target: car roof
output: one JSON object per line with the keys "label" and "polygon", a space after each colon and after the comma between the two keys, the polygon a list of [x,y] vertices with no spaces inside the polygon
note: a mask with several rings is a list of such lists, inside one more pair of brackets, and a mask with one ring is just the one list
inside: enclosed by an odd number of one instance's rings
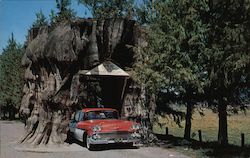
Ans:
{"label": "car roof", "polygon": [[110,108],[85,108],[81,110],[83,111],[81,112],[85,112],[98,111],[103,111],[107,110],[108,111],[118,111],[116,109]]}

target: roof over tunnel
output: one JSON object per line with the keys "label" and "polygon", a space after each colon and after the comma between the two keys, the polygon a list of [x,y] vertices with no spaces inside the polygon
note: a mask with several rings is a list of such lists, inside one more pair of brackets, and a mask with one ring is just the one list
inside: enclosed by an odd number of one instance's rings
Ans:
{"label": "roof over tunnel", "polygon": [[89,71],[83,70],[79,72],[79,74],[83,75],[92,76],[90,75],[97,76],[114,76],[129,77],[129,74],[119,67],[110,61],[106,61],[101,64],[97,66],[91,70]]}

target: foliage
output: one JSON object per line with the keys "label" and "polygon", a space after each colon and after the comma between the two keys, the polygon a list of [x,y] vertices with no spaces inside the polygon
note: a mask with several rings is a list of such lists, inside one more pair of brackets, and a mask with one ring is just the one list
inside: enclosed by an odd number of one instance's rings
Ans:
{"label": "foliage", "polygon": [[0,88],[1,88],[0,93],[0,104],[4,106],[15,106],[17,109],[20,105],[22,94],[23,79],[22,74],[23,76],[23,71],[20,64],[21,63],[21,59],[23,55],[23,51],[22,47],[18,44],[16,42],[12,34],[11,38],[8,40],[8,44],[4,50],[0,57],[0,83],[1,81]]}
{"label": "foliage", "polygon": [[153,1],[151,0],[143,0],[141,4],[140,5],[136,5],[135,8],[135,17],[136,21],[138,21],[141,25],[145,24],[143,25],[149,25],[152,21],[152,19],[154,15],[153,13],[154,13]]}
{"label": "foliage", "polygon": [[66,21],[70,20],[75,17],[76,13],[70,8],[71,2],[71,0],[56,0],[56,7],[58,12],[56,14],[54,10],[51,10],[50,17],[50,21],[52,26],[59,22],[63,21],[67,20]]}
{"label": "foliage", "polygon": [[244,104],[248,97],[242,98],[243,91],[248,91],[250,83],[250,57],[249,53],[250,31],[250,6],[249,1],[246,0],[242,1],[214,1],[213,5],[210,6],[211,10],[208,16],[210,26],[209,39],[209,43],[210,51],[207,52],[206,57],[206,67],[209,77],[207,81],[207,92],[210,96],[209,100],[214,101],[214,104],[218,104],[218,100],[224,100],[227,105],[239,105]]}
{"label": "foliage", "polygon": [[49,13],[50,21],[51,25],[54,25],[56,22],[56,18],[57,16],[54,10],[51,10],[50,15]]}
{"label": "foliage", "polygon": [[87,6],[92,12],[93,17],[98,18],[112,18],[123,17],[132,18],[133,16],[134,0],[110,0],[106,1],[100,0],[79,0],[79,3],[81,3]]}
{"label": "foliage", "polygon": [[[148,47],[138,55],[138,61],[135,65],[135,69],[137,72],[137,79],[141,82],[146,84],[152,91],[159,92],[163,92],[175,94],[178,97],[183,97],[187,95],[196,95],[199,93],[203,93],[204,83],[204,71],[202,65],[203,60],[202,59],[203,53],[206,48],[206,33],[208,29],[207,25],[203,22],[201,17],[208,9],[207,2],[198,0],[188,2],[183,0],[184,1],[158,1],[154,3],[154,15],[152,19],[148,42]],[[144,72],[140,70],[144,68]]]}
{"label": "foliage", "polygon": [[250,71],[249,39],[250,39],[249,28],[250,20],[249,16],[250,11],[249,9],[250,5],[248,0],[236,1],[220,1],[210,0],[210,11],[207,17],[210,28],[208,41],[210,50],[206,54],[206,69],[208,73],[208,77],[206,85],[206,93],[208,97],[207,100],[213,105],[217,105],[219,116],[219,126],[218,141],[220,145],[228,145],[227,120],[227,109],[228,105],[237,106],[246,104],[246,100],[250,97],[241,97],[243,93],[248,91],[250,83],[249,77]]}
{"label": "foliage", "polygon": [[36,27],[38,28],[42,26],[48,26],[48,21],[47,21],[45,16],[42,11],[41,9],[40,12],[36,13],[36,19],[33,23],[32,26],[33,28]]}
{"label": "foliage", "polygon": [[196,0],[192,1],[173,1],[155,1],[151,6],[150,23],[150,30],[148,43],[148,47],[140,53],[141,49],[137,56],[139,60],[136,65],[137,77],[138,80],[150,87],[151,91],[171,94],[173,99],[181,101],[196,101],[206,100],[212,105],[217,105],[220,119],[219,128],[219,142],[223,143],[227,143],[227,105],[241,105],[246,104],[246,98],[249,102],[249,96],[250,68],[249,42],[250,6],[248,1],[228,1],[206,0],[200,1]]}
{"label": "foliage", "polygon": [[[157,94],[158,97],[157,102],[158,109],[168,111],[177,118],[176,123],[178,124],[183,117],[182,114],[173,110],[169,107],[170,101],[187,105],[185,133],[184,137],[190,140],[191,128],[192,108],[195,103],[202,101],[204,94],[204,88],[206,77],[203,65],[204,64],[203,60],[204,52],[207,48],[206,48],[208,25],[203,21],[202,17],[208,10],[208,3],[204,0],[197,0],[189,1],[181,0],[179,1],[159,1],[151,2],[151,11],[149,18],[150,22],[145,21],[150,24],[150,32],[148,38],[148,47],[137,56],[139,60],[135,65],[135,69],[137,76],[136,78],[147,86],[151,92]],[[150,7],[149,3],[145,4]]]}

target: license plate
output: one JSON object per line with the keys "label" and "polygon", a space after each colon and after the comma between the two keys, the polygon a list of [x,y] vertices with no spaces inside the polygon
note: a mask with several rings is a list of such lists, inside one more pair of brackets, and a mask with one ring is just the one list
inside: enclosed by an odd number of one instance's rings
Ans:
{"label": "license plate", "polygon": [[115,143],[116,141],[118,143],[123,141],[123,139],[121,138],[117,138],[119,139],[115,139]]}

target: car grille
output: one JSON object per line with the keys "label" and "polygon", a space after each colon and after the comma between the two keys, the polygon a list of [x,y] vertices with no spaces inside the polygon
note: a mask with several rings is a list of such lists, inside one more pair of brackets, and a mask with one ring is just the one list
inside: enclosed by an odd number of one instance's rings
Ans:
{"label": "car grille", "polygon": [[126,139],[130,137],[131,135],[131,133],[127,132],[123,132],[119,131],[117,132],[103,133],[99,133],[99,135],[103,138],[112,139],[110,140],[119,138],[122,139]]}

